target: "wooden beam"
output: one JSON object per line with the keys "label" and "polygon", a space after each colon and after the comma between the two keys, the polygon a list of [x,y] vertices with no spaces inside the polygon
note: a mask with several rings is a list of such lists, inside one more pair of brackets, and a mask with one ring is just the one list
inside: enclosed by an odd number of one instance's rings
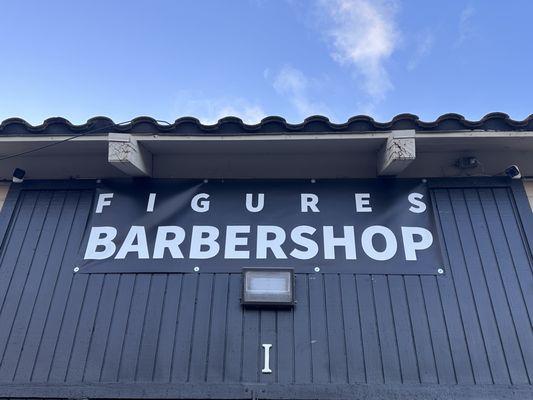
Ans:
{"label": "wooden beam", "polygon": [[130,176],[134,176],[138,177],[143,176],[152,176],[152,154],[141,145],[132,135],[128,134],[110,133],[108,137],[108,159],[109,163]]}
{"label": "wooden beam", "polygon": [[386,143],[383,145],[378,154],[378,163],[377,167],[379,176],[396,176],[406,168],[411,162],[415,160],[416,155],[415,146],[415,130],[399,130],[397,131],[392,131],[387,139]]}

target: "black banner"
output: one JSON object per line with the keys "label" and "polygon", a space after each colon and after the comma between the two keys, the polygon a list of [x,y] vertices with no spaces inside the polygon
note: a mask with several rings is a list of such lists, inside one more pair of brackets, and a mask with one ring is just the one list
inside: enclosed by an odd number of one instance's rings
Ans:
{"label": "black banner", "polygon": [[389,274],[439,274],[443,268],[429,192],[421,180],[403,180],[247,181],[196,181],[143,179],[103,181],[97,188],[92,212],[80,253],[80,261],[75,271],[82,273],[135,273],[240,272],[243,267],[292,267],[298,272]]}

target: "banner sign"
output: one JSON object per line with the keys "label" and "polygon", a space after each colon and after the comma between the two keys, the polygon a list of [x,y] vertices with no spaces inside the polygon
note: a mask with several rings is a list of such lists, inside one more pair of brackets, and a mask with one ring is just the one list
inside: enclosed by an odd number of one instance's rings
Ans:
{"label": "banner sign", "polygon": [[143,179],[105,181],[98,186],[76,269],[80,273],[145,273],[240,272],[243,267],[292,267],[297,272],[388,274],[442,274],[442,257],[439,247],[434,216],[428,189],[420,180],[391,180],[259,181],[196,181]]}

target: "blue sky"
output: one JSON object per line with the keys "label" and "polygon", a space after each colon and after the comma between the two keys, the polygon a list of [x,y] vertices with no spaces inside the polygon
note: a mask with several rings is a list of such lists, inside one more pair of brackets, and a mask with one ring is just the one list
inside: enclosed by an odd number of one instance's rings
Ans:
{"label": "blue sky", "polygon": [[424,120],[432,120],[443,113],[456,112],[475,120],[492,111],[506,112],[516,119],[523,119],[533,112],[533,1],[462,1],[298,0],[126,1],[18,0],[0,2],[0,119],[17,116],[36,124],[51,116],[63,116],[78,124],[96,115],[106,115],[119,122],[141,115],[171,121],[189,114],[209,124],[226,115],[236,115],[253,124],[266,115],[279,115],[291,122],[300,122],[309,115],[322,114],[339,123],[354,115],[367,114],[382,122],[404,112],[417,114]]}

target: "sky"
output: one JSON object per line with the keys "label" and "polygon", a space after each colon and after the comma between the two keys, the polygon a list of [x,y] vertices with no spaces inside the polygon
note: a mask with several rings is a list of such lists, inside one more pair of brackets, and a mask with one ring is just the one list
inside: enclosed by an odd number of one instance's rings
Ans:
{"label": "sky", "polygon": [[379,121],[387,121],[399,113],[412,113],[429,122],[448,112],[460,113],[469,119],[478,119],[489,112],[500,111],[520,121],[533,112],[533,0],[432,1],[422,0],[182,0],[76,0],[0,1],[0,121],[12,117],[21,117],[35,125],[47,118],[60,115],[78,125],[97,115],[109,116],[117,123],[143,115],[171,122],[180,117],[192,115],[208,125],[227,115],[241,117],[246,123],[257,123],[267,115],[277,115],[297,124],[312,115],[323,115],[340,124],[353,115],[367,114]]}

